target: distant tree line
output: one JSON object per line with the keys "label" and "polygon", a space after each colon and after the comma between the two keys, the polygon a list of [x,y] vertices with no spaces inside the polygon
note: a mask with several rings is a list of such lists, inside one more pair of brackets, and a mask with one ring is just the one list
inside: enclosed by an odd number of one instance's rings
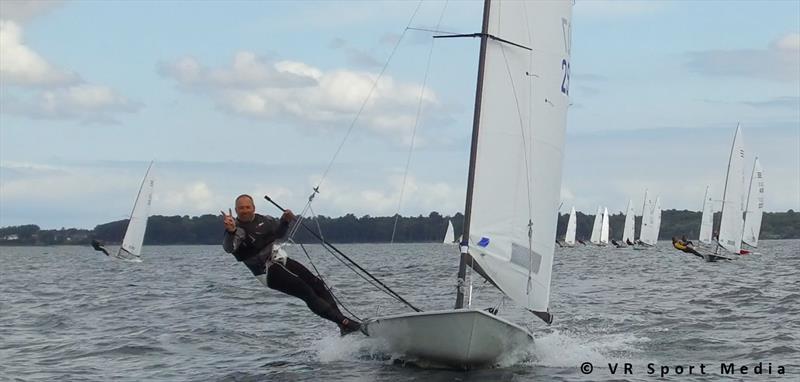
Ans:
{"label": "distant tree line", "polygon": [[[399,216],[379,217],[347,215],[335,218],[320,216],[316,218],[303,220],[305,226],[318,233],[331,243],[368,243],[399,242],[439,242],[443,240],[448,220],[452,221],[458,237],[463,227],[464,216],[460,213],[450,217],[432,211],[428,216],[406,217]],[[12,226],[0,228],[0,245],[88,245],[93,238],[108,243],[120,243],[128,224],[128,219],[98,225],[93,230],[66,228],[54,230],[43,230],[37,225]],[[221,244],[223,232],[220,215],[184,216],[156,216],[149,217],[145,238],[146,245],[211,244]],[[662,214],[662,222],[659,239],[667,239],[676,236],[698,237],[701,213],[687,210],[664,210]],[[782,213],[764,213],[760,239],[800,239],[800,214],[790,210]],[[594,216],[577,212],[577,238],[586,240],[590,237]],[[620,213],[609,216],[610,234],[611,239],[621,239],[625,216]],[[319,242],[304,228],[300,226],[294,238],[296,242],[307,243]],[[564,238],[568,215],[559,215],[556,238]],[[636,237],[638,237],[641,217],[636,217]],[[719,226],[720,213],[715,215],[715,227]]]}

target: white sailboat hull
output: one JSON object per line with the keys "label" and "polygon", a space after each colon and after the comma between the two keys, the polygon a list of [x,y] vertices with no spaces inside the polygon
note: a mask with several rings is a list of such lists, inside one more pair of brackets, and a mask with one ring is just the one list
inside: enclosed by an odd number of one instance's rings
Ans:
{"label": "white sailboat hull", "polygon": [[462,309],[411,313],[376,318],[364,321],[362,329],[369,337],[382,340],[390,352],[401,354],[412,359],[459,368],[467,368],[496,365],[504,356],[526,350],[534,342],[531,333],[521,327],[482,310]]}

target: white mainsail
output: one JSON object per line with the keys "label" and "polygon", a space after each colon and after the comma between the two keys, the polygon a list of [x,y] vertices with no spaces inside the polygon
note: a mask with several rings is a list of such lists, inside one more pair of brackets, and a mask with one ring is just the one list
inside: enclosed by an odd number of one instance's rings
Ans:
{"label": "white mainsail", "polygon": [[728,251],[737,254],[741,253],[741,245],[743,229],[743,206],[744,174],[744,151],[743,138],[741,132],[741,127],[737,125],[737,127],[731,150],[726,178],[722,204],[722,212],[719,236],[719,244]]}
{"label": "white mainsail", "polygon": [[591,231],[590,242],[598,245],[600,242],[601,235],[602,217],[602,211],[601,207],[598,207],[597,211],[594,218],[592,232]]}
{"label": "white mainsail", "polygon": [[608,209],[604,208],[602,219],[600,238],[600,244],[609,244],[609,220]]}
{"label": "white mainsail", "polygon": [[661,204],[660,197],[657,197],[653,211],[653,218],[654,222],[651,234],[652,241],[652,245],[656,244],[658,240],[660,232],[661,218]]}
{"label": "white mainsail", "polygon": [[490,3],[487,33],[497,38],[488,38],[483,76],[482,95],[475,101],[480,110],[469,233],[470,254],[485,272],[507,296],[531,311],[542,313],[548,310],[556,228],[557,208],[559,204],[566,116],[569,99],[571,1],[495,1]]}
{"label": "white mainsail", "polygon": [[634,241],[635,218],[633,209],[632,200],[629,200],[626,211],[626,215],[623,232],[622,241],[627,244],[629,242],[633,243]]}
{"label": "white mainsail", "polygon": [[713,202],[710,190],[710,186],[707,186],[705,193],[702,213],[700,230],[699,237],[699,242],[705,244],[709,244],[712,242],[713,220]]}
{"label": "white mainsail", "polygon": [[448,220],[448,225],[443,241],[444,244],[450,244],[456,241],[453,225],[451,220]]}
{"label": "white mainsail", "polygon": [[569,245],[574,245],[576,236],[576,218],[574,205],[571,209],[568,222],[567,227],[565,238],[565,243]]}
{"label": "white mainsail", "polygon": [[154,183],[151,173],[153,162],[151,162],[147,170],[137,195],[122,244],[115,257],[125,260],[139,260],[141,256],[141,251],[147,224],[152,198]]}
{"label": "white mainsail", "polygon": [[640,232],[640,241],[649,245],[656,245],[656,240],[653,234],[657,235],[655,232],[655,225],[654,206],[653,201],[648,198],[648,191],[645,189],[645,197],[642,210],[642,220]]}
{"label": "white mainsail", "polygon": [[763,175],[763,170],[760,164],[758,157],[756,156],[750,182],[747,201],[747,206],[745,214],[745,221],[743,231],[743,242],[753,247],[757,247],[761,226],[762,217],[764,206],[764,193],[765,183]]}

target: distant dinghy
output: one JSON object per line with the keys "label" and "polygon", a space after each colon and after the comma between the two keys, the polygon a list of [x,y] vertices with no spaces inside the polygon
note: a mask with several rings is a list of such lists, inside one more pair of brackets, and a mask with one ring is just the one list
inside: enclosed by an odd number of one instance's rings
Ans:
{"label": "distant dinghy", "polygon": [[448,220],[448,226],[445,235],[443,239],[443,244],[452,244],[457,243],[457,238],[455,237],[454,228],[451,220]]}
{"label": "distant dinghy", "polygon": [[141,262],[141,252],[151,205],[154,183],[151,173],[153,162],[151,162],[144,177],[137,195],[122,244],[114,256],[120,260]]}
{"label": "distant dinghy", "polygon": [[719,246],[731,253],[738,254],[742,253],[741,248],[744,224],[743,217],[744,171],[744,159],[745,153],[743,139],[741,130],[741,126],[737,125],[731,149],[722,200],[722,213],[719,234]]}

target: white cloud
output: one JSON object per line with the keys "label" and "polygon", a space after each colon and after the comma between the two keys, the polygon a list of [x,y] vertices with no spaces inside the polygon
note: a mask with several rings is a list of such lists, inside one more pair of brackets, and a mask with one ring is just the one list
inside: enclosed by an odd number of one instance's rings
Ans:
{"label": "white cloud", "polygon": [[57,68],[48,62],[33,50],[22,43],[22,30],[18,24],[9,20],[0,20],[0,74],[4,85],[49,86],[62,86],[76,83],[80,80],[76,74]]}
{"label": "white cloud", "polygon": [[12,97],[5,97],[2,101],[4,112],[25,116],[36,119],[53,119],[64,120],[71,119],[78,120],[88,123],[116,123],[112,115],[119,113],[132,113],[137,111],[141,108],[141,104],[130,100],[108,87],[88,84],[81,84],[64,88],[42,91],[36,97],[23,100]]}
{"label": "white cloud", "polygon": [[[176,80],[183,89],[204,92],[213,98],[221,109],[229,113],[259,119],[277,119],[292,122],[300,126],[326,129],[348,126],[369,94],[377,77],[374,73],[347,70],[335,70],[325,71],[302,62],[292,61],[283,61],[272,63],[249,52],[238,52],[229,68],[207,68],[192,58],[182,58],[170,64],[162,64],[159,68],[160,73]],[[437,97],[429,88],[422,91],[421,85],[397,81],[391,77],[385,75],[377,83],[361,116],[359,123],[375,133],[393,138],[401,137],[406,142],[414,121],[416,109],[421,92],[426,109],[439,104]]]}
{"label": "white cloud", "polygon": [[169,215],[189,215],[213,213],[216,207],[221,205],[219,199],[206,183],[202,181],[197,181],[181,186],[173,183],[159,184],[162,192],[154,192],[154,204],[158,203],[160,206],[159,210],[163,213]]}
{"label": "white cloud", "polygon": [[800,33],[790,33],[775,40],[763,49],[712,50],[688,53],[686,66],[692,71],[711,76],[736,76],[769,79],[779,81],[800,81]]}
{"label": "white cloud", "polygon": [[[121,113],[130,113],[138,111],[141,105],[128,99],[107,86],[86,83],[75,73],[57,67],[46,60],[39,54],[24,44],[22,38],[22,30],[19,24],[10,20],[0,20],[0,75],[3,92],[0,98],[0,108],[2,112],[37,119],[78,120],[85,122],[115,123],[114,114]],[[33,96],[22,96],[25,92],[16,91],[13,87],[37,89],[38,93]]]}
{"label": "white cloud", "polygon": [[0,19],[5,20],[13,20],[19,23],[23,23],[33,18],[49,11],[63,4],[63,1],[59,0],[5,0],[0,7]]}
{"label": "white cloud", "polygon": [[[362,182],[345,185],[327,181],[324,187],[325,191],[317,197],[316,208],[326,211],[325,214],[334,216],[349,213],[357,215],[390,216],[398,212],[398,204],[403,182],[402,175],[394,175],[372,184]],[[409,176],[406,181],[402,204],[399,213],[406,216],[424,212],[437,211],[444,215],[450,215],[463,210],[464,196],[464,191],[446,182],[438,181],[422,181],[413,176]]]}

